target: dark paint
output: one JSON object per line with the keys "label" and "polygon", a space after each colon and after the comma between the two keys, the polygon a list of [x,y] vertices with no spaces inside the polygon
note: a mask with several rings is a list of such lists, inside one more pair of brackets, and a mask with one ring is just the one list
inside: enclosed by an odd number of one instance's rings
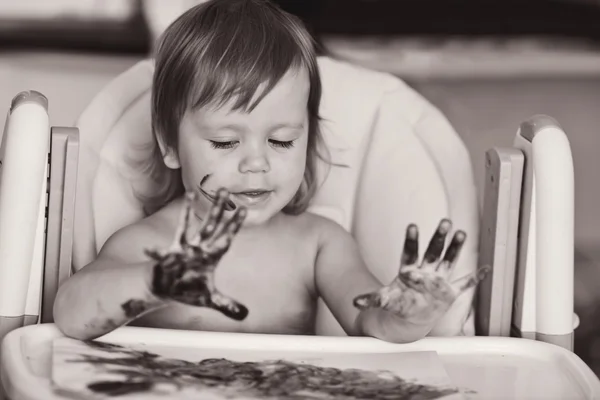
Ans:
{"label": "dark paint", "polygon": [[433,263],[439,260],[445,246],[445,238],[446,234],[441,233],[440,231],[436,231],[430,242],[428,247],[424,256],[424,261],[428,263]]}
{"label": "dark paint", "polygon": [[415,224],[410,224],[406,231],[406,235],[404,247],[402,257],[402,265],[413,265],[417,263],[418,259],[418,230]]}
{"label": "dark paint", "polygon": [[454,236],[450,244],[447,249],[443,260],[449,263],[453,263],[455,262],[460,251],[466,239],[466,234],[462,231],[458,231]]}
{"label": "dark paint", "polygon": [[107,319],[104,323],[102,327],[103,327],[103,330],[110,331],[111,331],[119,327],[119,323],[118,325],[113,319]]}
{"label": "dark paint", "polygon": [[[227,237],[228,241],[220,241],[221,245],[212,245],[206,248],[197,244],[189,244],[185,233],[178,238],[182,251],[168,251],[164,254],[155,250],[146,250],[146,255],[155,260],[151,285],[151,291],[158,297],[173,300],[184,304],[201,307],[208,307],[218,311],[228,317],[237,321],[243,320],[248,316],[249,312],[245,306],[215,289],[214,280],[214,272],[222,256],[228,251],[232,238],[240,229],[246,212],[243,207],[236,210],[229,220],[223,221],[225,217],[223,211],[223,192],[220,192],[216,206],[209,214],[206,222],[199,233],[200,242],[216,242],[223,236]],[[143,304],[126,303],[121,307],[127,312],[135,314]],[[184,214],[189,215],[191,208],[191,200],[189,196],[185,206]],[[184,226],[177,230],[184,233],[188,230],[189,219],[184,217]]]}
{"label": "dark paint", "polygon": [[[189,361],[163,358],[153,353],[126,348],[118,345],[87,340],[87,345],[113,353],[121,353],[121,357],[109,357],[82,355],[80,359],[70,361],[77,363],[84,363],[101,366],[112,374],[120,375],[120,379],[112,381],[98,381],[87,384],[90,391],[110,396],[117,396],[136,393],[142,394],[151,392],[159,383],[172,385],[175,390],[187,386],[196,386],[200,389],[210,389],[224,391],[224,397],[233,398],[244,395],[262,399],[300,400],[309,398],[295,393],[300,391],[311,392],[323,399],[355,400],[362,399],[401,400],[431,400],[456,393],[456,389],[437,387],[412,383],[391,374],[383,378],[378,377],[375,373],[356,369],[340,369],[328,367],[322,367],[285,361],[238,362],[220,358],[206,359],[196,363]],[[275,373],[269,374],[265,372],[270,369],[276,369]]]}
{"label": "dark paint", "polygon": [[[210,174],[209,174],[205,176],[204,176],[200,182],[198,186],[198,188],[201,194],[202,194],[210,201],[214,204],[216,204],[217,198],[213,195],[205,191],[202,187],[202,186],[210,176]],[[237,207],[235,203],[231,200],[227,199],[225,203],[224,207],[226,211],[232,211],[236,209]]]}
{"label": "dark paint", "polygon": [[129,318],[134,318],[138,316],[147,310],[149,306],[144,300],[135,299],[131,299],[121,305],[126,317]]}

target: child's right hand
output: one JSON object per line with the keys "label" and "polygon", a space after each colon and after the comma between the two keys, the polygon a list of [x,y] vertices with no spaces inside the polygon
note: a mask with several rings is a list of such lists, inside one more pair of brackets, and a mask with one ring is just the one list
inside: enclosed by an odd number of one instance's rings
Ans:
{"label": "child's right hand", "polygon": [[244,320],[248,314],[248,310],[244,305],[221,293],[214,285],[214,272],[221,258],[228,250],[232,240],[239,230],[246,216],[246,209],[240,206],[230,218],[224,217],[224,206],[229,194],[222,188],[217,194],[217,199],[200,231],[188,242],[187,235],[189,221],[192,216],[192,203],[196,198],[195,193],[187,193],[181,221],[173,243],[168,250],[146,250],[146,254],[158,262],[153,268],[153,276],[151,290],[158,297],[172,300],[189,305],[212,308],[235,320]]}

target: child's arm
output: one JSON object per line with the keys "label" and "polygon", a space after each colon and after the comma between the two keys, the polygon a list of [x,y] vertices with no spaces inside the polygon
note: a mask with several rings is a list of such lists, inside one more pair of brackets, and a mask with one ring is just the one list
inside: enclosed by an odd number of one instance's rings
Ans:
{"label": "child's arm", "polygon": [[477,274],[473,274],[462,279],[457,283],[449,284],[446,280],[454,264],[466,237],[463,232],[457,232],[445,254],[443,254],[445,239],[450,229],[450,221],[443,221],[431,240],[422,264],[418,265],[418,234],[416,226],[408,226],[399,275],[388,286],[383,286],[369,271],[359,253],[358,247],[351,235],[338,225],[331,222],[324,222],[316,265],[315,278],[319,293],[338,321],[349,335],[368,335],[388,341],[402,343],[415,341],[426,336],[449,308],[457,297],[467,289],[477,284],[485,275],[487,268],[480,269]]}
{"label": "child's arm", "polygon": [[[98,258],[71,277],[60,287],[54,305],[54,319],[59,328],[68,336],[83,340],[96,338],[117,328],[145,313],[167,305],[172,301],[200,307],[211,307],[234,319],[243,320],[249,311],[241,304],[219,292],[214,285],[214,272],[220,259],[228,249],[246,214],[245,210],[240,208],[230,218],[224,217],[224,205],[228,195],[221,190],[216,204],[211,210],[204,225],[191,241],[187,239],[188,224],[192,217],[191,204],[193,197],[188,197],[182,215],[182,219],[171,247],[163,251],[150,251],[146,249],[148,245],[148,226],[143,224],[135,225],[122,229],[107,241]],[[153,261],[143,261],[144,253],[151,257]]]}
{"label": "child's arm", "polygon": [[83,340],[92,339],[107,333],[123,325],[146,312],[165,306],[166,302],[160,299],[151,292],[152,271],[154,262],[150,260],[144,261],[143,245],[138,238],[149,236],[139,231],[144,229],[144,225],[133,225],[118,231],[104,245],[97,259],[72,276],[60,286],[55,301],[53,310],[55,323],[65,335]]}

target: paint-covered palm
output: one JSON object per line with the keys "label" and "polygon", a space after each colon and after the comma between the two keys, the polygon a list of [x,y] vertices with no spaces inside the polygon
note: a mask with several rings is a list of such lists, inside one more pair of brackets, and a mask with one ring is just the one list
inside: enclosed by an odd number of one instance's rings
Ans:
{"label": "paint-covered palm", "polygon": [[407,229],[399,273],[391,283],[374,292],[358,296],[354,300],[354,304],[358,309],[375,308],[381,308],[394,313],[410,324],[415,325],[430,325],[434,323],[447,311],[458,297],[467,290],[477,285],[491,269],[487,266],[481,267],[475,272],[451,282],[448,280],[460,252],[466,239],[466,233],[459,230],[454,235],[444,254],[445,240],[453,225],[449,220],[443,219],[440,223],[429,244],[421,263],[418,262],[419,245],[418,230],[415,224],[409,225]]}
{"label": "paint-covered palm", "polygon": [[193,219],[192,204],[196,199],[196,193],[187,193],[181,220],[171,247],[165,250],[146,250],[146,254],[157,262],[154,267],[153,273],[152,290],[157,296],[189,305],[212,308],[235,320],[244,320],[248,314],[248,309],[237,301],[223,294],[215,287],[214,278],[214,273],[220,260],[228,250],[234,237],[239,230],[247,214],[245,208],[240,207],[228,218],[224,212],[229,193],[222,189],[217,192],[216,200],[200,230],[192,239],[188,240],[187,234],[191,217]]}

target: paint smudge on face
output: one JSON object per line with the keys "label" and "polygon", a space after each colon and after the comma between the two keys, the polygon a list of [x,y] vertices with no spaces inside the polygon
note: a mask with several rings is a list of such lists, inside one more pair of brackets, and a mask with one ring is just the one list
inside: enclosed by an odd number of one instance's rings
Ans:
{"label": "paint smudge on face", "polygon": [[[210,174],[208,174],[203,177],[198,186],[198,190],[210,201],[214,204],[215,204],[217,199],[215,195],[211,194],[204,190],[202,186],[203,186],[206,181],[210,176]],[[231,200],[227,199],[224,205],[224,209],[227,211],[234,211],[237,207],[235,203]]]}
{"label": "paint smudge on face", "polygon": [[327,400],[337,399],[342,400],[376,399],[387,400],[432,400],[459,392],[456,388],[440,388],[430,385],[417,384],[407,381],[388,371],[375,371],[356,369],[344,369],[317,366],[305,363],[296,363],[283,360],[271,360],[255,362],[239,362],[221,358],[204,359],[198,362],[164,358],[153,353],[96,341],[86,341],[87,345],[113,355],[105,357],[101,355],[83,355],[69,362],[91,364],[98,368],[98,373],[107,372],[121,378],[109,381],[105,380],[93,382],[87,385],[88,389],[94,393],[112,396],[149,393],[160,388],[161,394],[167,387],[172,389],[171,396],[184,387],[197,389],[200,396],[203,392],[230,398],[248,397],[256,399],[283,400],[296,400],[312,398]]}

